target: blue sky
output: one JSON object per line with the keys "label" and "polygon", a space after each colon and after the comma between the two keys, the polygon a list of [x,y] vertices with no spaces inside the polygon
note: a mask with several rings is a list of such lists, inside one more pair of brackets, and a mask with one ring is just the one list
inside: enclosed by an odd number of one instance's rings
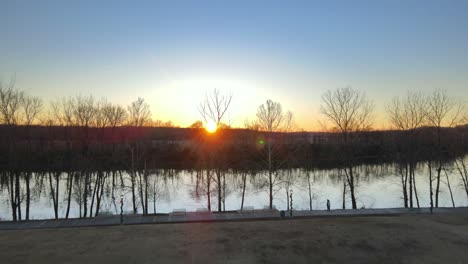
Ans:
{"label": "blue sky", "polygon": [[80,94],[92,94],[125,105],[140,96],[150,103],[155,119],[171,120],[185,127],[200,118],[196,108],[204,93],[214,88],[233,93],[233,103],[229,118],[236,125],[242,125],[245,118],[253,116],[259,104],[270,98],[283,104],[284,108],[294,111],[300,127],[312,130],[319,118],[320,95],[328,89],[350,86],[364,90],[376,103],[376,125],[384,125],[384,104],[392,97],[410,90],[446,89],[453,96],[467,99],[468,69],[468,1],[344,1],[323,3],[311,1],[104,1],[17,1],[3,0],[0,4],[0,80],[6,81],[16,73],[17,87],[47,99]]}

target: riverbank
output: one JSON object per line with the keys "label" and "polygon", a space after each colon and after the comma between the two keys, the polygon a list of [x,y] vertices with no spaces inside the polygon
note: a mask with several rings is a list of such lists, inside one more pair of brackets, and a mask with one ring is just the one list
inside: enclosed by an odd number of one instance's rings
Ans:
{"label": "riverbank", "polygon": [[[284,212],[284,217],[278,210],[258,210],[248,209],[241,211],[211,212],[206,211],[188,212],[184,210],[176,210],[172,213],[168,214],[144,215],[136,214],[125,214],[122,218],[118,215],[103,215],[95,218],[79,219],[57,219],[22,221],[6,221],[0,222],[0,230],[11,230],[34,229],[85,227],[146,224],[194,223],[203,222],[245,221],[275,220],[291,218],[289,211]],[[319,210],[307,210],[293,211],[292,219],[301,219],[321,217],[368,216],[394,216],[412,214],[430,214],[430,208],[388,208],[386,209],[368,209],[346,210],[333,210],[329,211]],[[434,208],[433,214],[468,214],[468,207],[460,207],[456,208]]]}
{"label": "riverbank", "polygon": [[151,225],[136,225],[18,230],[0,230],[0,259],[6,263],[248,263],[448,263],[464,263],[468,257],[468,212],[459,210],[455,213],[417,214],[398,214],[383,216],[359,216],[349,217],[335,216],[276,221],[237,221],[202,223]]}

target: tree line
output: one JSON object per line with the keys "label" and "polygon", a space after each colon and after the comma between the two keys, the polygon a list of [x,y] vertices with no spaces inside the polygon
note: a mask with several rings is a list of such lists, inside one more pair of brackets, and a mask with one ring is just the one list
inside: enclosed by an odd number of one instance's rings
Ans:
{"label": "tree line", "polygon": [[[449,182],[448,169],[458,172],[462,179],[468,197],[468,178],[464,156],[468,148],[465,105],[439,90],[429,94],[410,92],[403,96],[396,97],[385,107],[393,129],[386,131],[372,131],[372,116],[374,105],[364,92],[350,87],[327,91],[323,94],[320,109],[330,132],[318,135],[298,132],[292,112],[283,110],[281,103],[269,100],[258,107],[254,121],[246,120],[244,129],[231,129],[226,118],[232,99],[232,94],[223,94],[217,89],[207,93],[199,106],[200,117],[206,123],[213,122],[220,128],[217,133],[208,135],[203,128],[203,121],[196,122],[189,128],[171,128],[173,123],[152,122],[149,105],[140,97],[125,108],[108,102],[104,99],[96,100],[91,96],[76,96],[53,101],[47,109],[40,98],[30,96],[14,87],[14,81],[5,86],[0,86],[0,120],[2,185],[7,187],[14,220],[21,219],[21,203],[26,200],[26,219],[28,219],[30,194],[29,183],[33,172],[47,173],[52,197],[57,191],[60,172],[67,172],[67,187],[70,191],[77,186],[81,186],[85,217],[88,210],[88,201],[91,197],[91,209],[98,199],[101,182],[109,178],[105,172],[113,170],[124,170],[129,172],[133,206],[135,213],[138,193],[143,197],[148,197],[148,174],[156,168],[187,168],[197,170],[206,187],[207,207],[211,211],[211,196],[214,189],[218,200],[218,210],[222,211],[227,169],[262,170],[269,195],[269,207],[273,209],[274,186],[284,183],[282,173],[286,170],[301,167],[313,172],[314,168],[327,167],[337,168],[343,183],[343,208],[348,193],[353,209],[357,209],[356,196],[357,181],[355,170],[357,165],[365,163],[393,162],[400,178],[405,207],[413,207],[415,202],[419,205],[414,174],[417,166],[423,163],[428,169],[431,194],[431,207],[438,207],[441,179],[445,174]],[[143,199],[143,212],[148,212],[148,202]],[[26,187],[25,191],[21,189],[23,180]],[[311,137],[318,138],[318,142],[311,141]],[[151,128],[156,125],[165,128]],[[94,175],[95,170],[103,172]]]}

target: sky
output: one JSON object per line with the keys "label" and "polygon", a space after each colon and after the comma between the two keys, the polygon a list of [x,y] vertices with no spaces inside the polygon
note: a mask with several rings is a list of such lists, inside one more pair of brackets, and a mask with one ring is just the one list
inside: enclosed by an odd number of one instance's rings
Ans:
{"label": "sky", "polygon": [[392,97],[404,94],[409,90],[420,91],[445,90],[454,97],[468,99],[468,1],[285,1],[45,1],[0,0],[0,80],[7,83],[12,76],[16,76],[16,87],[46,100],[67,96],[92,94],[97,98],[105,97],[109,101],[125,105],[141,96],[150,104],[154,119],[171,120],[178,125],[187,126],[202,118],[196,109],[206,93],[216,88],[233,96],[228,118],[234,126],[242,126],[246,118],[253,119],[259,105],[270,99],[280,102],[284,109],[294,112],[298,127],[307,130],[316,130],[322,117],[320,113],[321,95],[327,90],[350,86],[364,91],[376,106],[374,124],[378,127],[386,127],[385,105]]}

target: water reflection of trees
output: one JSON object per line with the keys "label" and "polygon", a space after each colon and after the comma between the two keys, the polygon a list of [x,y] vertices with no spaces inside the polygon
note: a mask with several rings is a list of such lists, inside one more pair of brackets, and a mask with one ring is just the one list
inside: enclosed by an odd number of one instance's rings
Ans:
{"label": "water reflection of trees", "polygon": [[[61,171],[39,172],[2,172],[0,179],[0,185],[5,204],[10,207],[11,219],[21,220],[30,219],[30,207],[38,201],[46,200],[54,218],[70,218],[72,208],[77,209],[79,218],[88,218],[110,213],[118,213],[118,202],[121,194],[130,198],[132,213],[135,208],[137,213],[153,214],[158,212],[158,203],[181,195],[180,191],[188,189],[190,198],[202,202],[207,199],[206,169],[198,169],[189,171],[174,169],[145,169],[135,171],[135,181],[132,186],[132,171]],[[275,200],[285,202],[287,210],[289,205],[289,194],[291,190],[295,190],[307,204],[310,210],[327,199],[329,194],[319,189],[315,189],[314,185],[322,185],[340,186],[343,182],[341,169],[295,168],[277,170],[278,182],[274,190]],[[216,185],[210,189],[211,195],[216,198],[220,187],[222,192],[221,208],[226,211],[226,200],[235,196],[240,198],[237,207],[241,210],[252,202],[247,198],[257,195],[268,204],[269,198],[269,187],[268,178],[263,175],[269,172],[258,170],[242,170],[224,169],[219,171],[222,177],[221,185]],[[378,164],[360,165],[355,167],[356,186],[381,179],[390,184],[400,184],[399,163]],[[461,186],[452,186],[451,188],[463,188],[466,193],[466,183],[461,176],[466,177],[466,159],[458,159],[445,165],[446,169],[445,179],[441,180],[449,192],[448,184],[456,179],[461,182]],[[366,196],[366,189],[358,188],[357,198],[368,207],[374,202]],[[428,170],[424,163],[418,163],[415,169],[421,174],[427,174]],[[349,192],[342,186],[342,197],[345,208],[349,201]],[[400,195],[404,207],[403,190]]]}

